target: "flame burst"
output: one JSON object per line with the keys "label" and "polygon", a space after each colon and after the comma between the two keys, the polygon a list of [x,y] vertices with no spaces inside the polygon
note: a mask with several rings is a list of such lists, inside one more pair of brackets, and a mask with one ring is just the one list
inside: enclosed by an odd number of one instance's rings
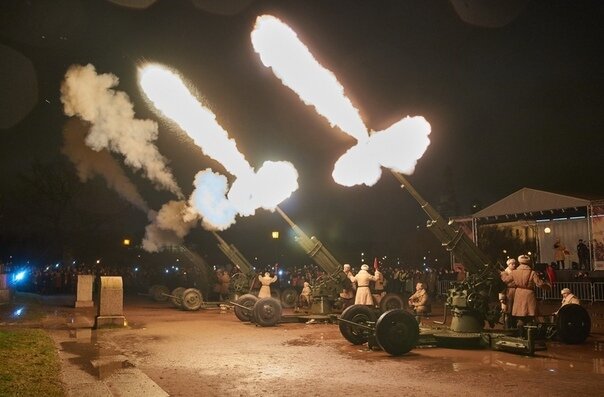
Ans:
{"label": "flame burst", "polygon": [[295,32],[274,16],[264,15],[257,18],[255,27],[251,34],[252,44],[264,65],[271,68],[276,76],[288,87],[298,94],[305,103],[314,106],[318,113],[325,117],[332,126],[337,126],[343,131],[356,139],[359,143],[351,148],[336,161],[332,175],[336,182],[345,186],[364,184],[370,186],[376,183],[381,176],[381,166],[407,174],[413,173],[417,161],[423,155],[429,144],[430,125],[422,116],[406,117],[383,131],[369,133],[358,112],[344,93],[344,89],[331,71],[327,70],[316,61],[308,49],[298,38]]}
{"label": "flame burst", "polygon": [[176,73],[158,65],[147,65],[140,69],[140,84],[145,94],[157,109],[167,117],[175,122],[184,132],[188,134],[204,153],[222,164],[228,172],[236,178],[229,191],[226,178],[207,169],[199,173],[195,179],[195,189],[189,201],[191,205],[204,219],[204,225],[209,228],[223,230],[233,223],[236,214],[247,216],[253,215],[258,207],[272,210],[298,188],[297,179],[298,173],[291,163],[282,161],[277,162],[269,161],[265,162],[256,173],[237,148],[236,142],[228,137],[228,133],[216,122],[216,117],[209,109],[199,102]]}

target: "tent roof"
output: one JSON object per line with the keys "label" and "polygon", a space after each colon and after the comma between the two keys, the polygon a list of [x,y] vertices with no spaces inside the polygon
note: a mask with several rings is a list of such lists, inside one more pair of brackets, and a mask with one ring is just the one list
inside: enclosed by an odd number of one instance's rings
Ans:
{"label": "tent roof", "polygon": [[481,218],[511,214],[526,213],[577,207],[585,207],[589,205],[591,201],[586,199],[569,196],[527,188],[523,188],[518,191],[473,214],[473,218]]}

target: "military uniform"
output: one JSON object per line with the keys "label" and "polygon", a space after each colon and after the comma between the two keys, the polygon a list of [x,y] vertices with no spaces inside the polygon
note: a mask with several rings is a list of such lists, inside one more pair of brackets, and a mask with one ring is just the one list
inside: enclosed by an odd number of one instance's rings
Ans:
{"label": "military uniform", "polygon": [[259,275],[258,278],[262,286],[261,287],[259,291],[258,298],[262,298],[271,297],[270,284],[271,284],[277,281],[277,276],[271,277],[270,276],[268,272],[263,276]]}
{"label": "military uniform", "polygon": [[357,285],[355,299],[355,304],[368,305],[374,305],[374,303],[369,286],[370,281],[375,281],[375,277],[367,271],[368,267],[367,265],[363,265],[355,277],[351,275],[349,277],[352,282],[356,282]]}

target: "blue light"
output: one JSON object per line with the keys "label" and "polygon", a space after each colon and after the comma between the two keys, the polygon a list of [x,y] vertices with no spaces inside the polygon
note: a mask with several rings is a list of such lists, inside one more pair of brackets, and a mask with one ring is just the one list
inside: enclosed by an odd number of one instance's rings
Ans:
{"label": "blue light", "polygon": [[140,269],[137,267],[135,267],[134,270],[136,272]]}
{"label": "blue light", "polygon": [[19,307],[21,308],[17,308],[13,313],[12,316],[14,317],[18,317],[22,315],[24,310],[24,308],[23,307]]}
{"label": "blue light", "polygon": [[278,272],[279,276],[283,275],[283,270],[279,270]]}
{"label": "blue light", "polygon": [[23,270],[14,275],[14,281],[17,282],[18,282],[24,279],[26,275],[27,271]]}

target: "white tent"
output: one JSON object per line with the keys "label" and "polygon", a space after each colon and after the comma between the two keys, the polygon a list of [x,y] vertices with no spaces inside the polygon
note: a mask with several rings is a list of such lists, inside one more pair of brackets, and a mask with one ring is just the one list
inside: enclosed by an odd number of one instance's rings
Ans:
{"label": "white tent", "polygon": [[584,198],[576,197],[527,188],[523,188],[518,191],[471,215],[474,237],[477,238],[477,228],[479,224],[500,224],[515,222],[533,230],[537,238],[537,247],[536,258],[539,262],[548,263],[554,261],[553,243],[558,239],[564,244],[569,252],[566,261],[568,267],[574,262],[578,262],[576,248],[579,238],[587,244],[591,243],[591,261],[595,269],[604,269],[604,205],[602,201],[597,202]]}

